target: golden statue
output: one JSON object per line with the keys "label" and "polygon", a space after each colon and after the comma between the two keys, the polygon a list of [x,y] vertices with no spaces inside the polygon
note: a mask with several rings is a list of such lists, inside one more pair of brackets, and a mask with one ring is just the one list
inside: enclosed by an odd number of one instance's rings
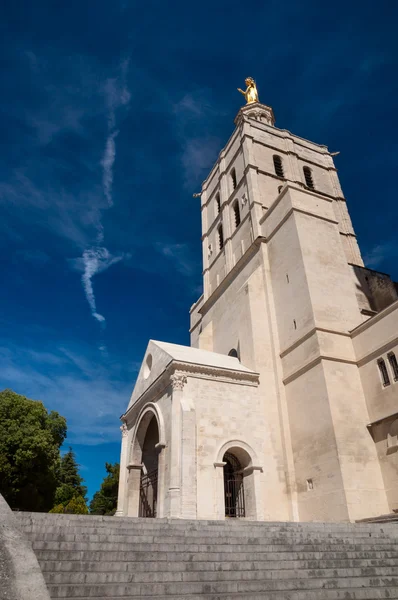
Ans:
{"label": "golden statue", "polygon": [[238,88],[238,91],[244,95],[246,100],[247,104],[253,103],[259,101],[257,88],[254,79],[250,77],[249,77],[245,79],[245,83],[247,87],[245,91],[241,90],[243,89]]}

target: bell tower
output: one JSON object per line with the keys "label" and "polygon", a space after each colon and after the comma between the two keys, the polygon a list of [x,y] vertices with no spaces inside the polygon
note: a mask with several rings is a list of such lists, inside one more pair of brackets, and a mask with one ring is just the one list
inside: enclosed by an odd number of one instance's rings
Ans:
{"label": "bell tower", "polygon": [[[249,77],[244,95],[248,103],[239,110],[235,120],[236,127],[202,186],[201,199],[203,270],[203,295],[191,308],[191,345],[201,349],[238,356],[242,364],[260,374],[260,387],[268,424],[264,433],[264,452],[268,462],[268,502],[272,505],[274,518],[309,520],[349,520],[388,509],[376,452],[366,429],[367,408],[349,332],[365,319],[358,296],[355,270],[364,266],[332,156],[327,147],[304,139],[276,126],[272,108],[259,102],[254,82]],[[361,480],[353,483],[353,472]]]}

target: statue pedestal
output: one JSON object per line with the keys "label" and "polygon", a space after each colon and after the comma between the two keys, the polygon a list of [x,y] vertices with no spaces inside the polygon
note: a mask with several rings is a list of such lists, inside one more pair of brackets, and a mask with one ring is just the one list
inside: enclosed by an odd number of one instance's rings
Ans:
{"label": "statue pedestal", "polygon": [[255,102],[244,105],[239,111],[234,121],[238,127],[246,118],[254,119],[272,126],[274,126],[275,122],[275,117],[272,108],[266,105],[262,104],[258,102]]}

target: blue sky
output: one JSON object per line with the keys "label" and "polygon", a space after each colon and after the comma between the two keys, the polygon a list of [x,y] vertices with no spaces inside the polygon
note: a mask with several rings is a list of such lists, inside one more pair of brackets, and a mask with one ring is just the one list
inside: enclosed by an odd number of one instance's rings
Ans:
{"label": "blue sky", "polygon": [[323,3],[313,0],[242,2],[132,2],[124,0],[53,3],[49,0],[3,2],[0,30],[2,44],[0,114],[0,228],[2,291],[0,298],[0,388],[9,387],[62,413],[68,420],[68,442],[74,447],[91,495],[104,477],[104,462],[119,460],[119,417],[126,407],[149,337],[188,345],[189,307],[201,294],[200,200],[192,198],[231,132],[242,98],[236,90],[248,75],[256,78],[261,101],[274,107],[278,126],[341,152],[336,163],[366,264],[398,278],[398,207],[395,177],[398,156],[396,118],[398,50],[396,30],[398,4],[392,0]]}

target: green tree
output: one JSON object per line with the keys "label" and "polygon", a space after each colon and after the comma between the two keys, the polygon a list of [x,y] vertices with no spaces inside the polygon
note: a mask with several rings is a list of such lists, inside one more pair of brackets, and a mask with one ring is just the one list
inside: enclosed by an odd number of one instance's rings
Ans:
{"label": "green tree", "polygon": [[48,512],[52,513],[77,514],[88,514],[88,509],[85,498],[82,495],[72,497],[67,503],[54,506],[55,507]]}
{"label": "green tree", "polygon": [[87,493],[87,488],[83,484],[83,478],[79,475],[78,466],[72,447],[68,449],[70,450],[63,455],[60,462],[58,478],[60,481],[55,493],[55,505],[63,504],[65,507],[71,499],[77,496],[85,497]]}
{"label": "green tree", "polygon": [[105,466],[107,474],[104,478],[99,491],[95,493],[90,503],[90,514],[105,515],[112,515],[116,512],[119,480],[119,464],[105,463]]}
{"label": "green tree", "polygon": [[38,511],[48,511],[54,504],[55,491],[58,484],[58,475],[60,454],[59,450],[66,436],[67,427],[65,418],[53,411],[48,412],[42,402],[32,400],[7,389],[0,392],[0,491],[11,507],[15,509]]}

